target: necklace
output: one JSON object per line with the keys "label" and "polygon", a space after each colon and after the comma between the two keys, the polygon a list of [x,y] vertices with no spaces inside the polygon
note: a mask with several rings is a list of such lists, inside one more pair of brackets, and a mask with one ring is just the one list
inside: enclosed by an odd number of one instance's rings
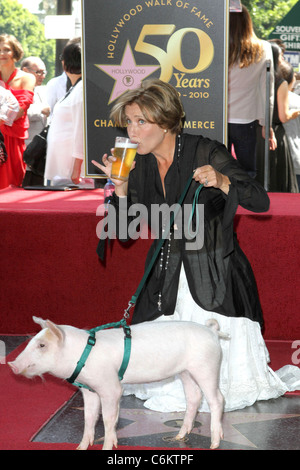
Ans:
{"label": "necklace", "polygon": [[[171,248],[171,232],[170,232],[167,245],[167,253],[165,261],[165,264],[164,261],[164,257],[165,253],[164,246],[162,247],[161,252],[160,258],[159,265],[161,272],[161,276],[163,272],[167,271],[169,260]],[[158,304],[158,310],[161,311],[162,303],[162,292],[160,289],[158,296],[158,301],[157,306]]]}
{"label": "necklace", "polygon": [[70,88],[65,95],[61,101],[62,102],[67,98],[76,86],[81,80],[82,78],[80,77],[75,83],[74,85],[70,87]]}
{"label": "necklace", "polygon": [[[171,245],[172,229],[171,229],[168,237],[168,241],[166,247],[164,244],[162,248],[161,248],[159,264],[160,271],[160,275],[163,277],[168,268],[169,261],[171,249]],[[179,169],[179,162],[181,150],[181,137],[182,136],[178,135],[177,156],[177,165]],[[162,306],[162,290],[160,290],[158,294],[158,300],[157,304],[158,308],[158,311],[161,312]],[[162,234],[164,235],[166,228],[166,226],[164,222]]]}

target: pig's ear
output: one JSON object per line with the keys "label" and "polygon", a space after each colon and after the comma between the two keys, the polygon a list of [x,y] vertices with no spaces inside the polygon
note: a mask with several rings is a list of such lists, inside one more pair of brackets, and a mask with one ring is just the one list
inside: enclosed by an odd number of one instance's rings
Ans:
{"label": "pig's ear", "polygon": [[33,318],[32,316],[34,322],[40,325],[42,329],[46,328],[47,326],[47,322],[41,318],[33,316]]}
{"label": "pig's ear", "polygon": [[64,334],[63,330],[56,325],[52,322],[49,320],[46,321],[46,326],[57,338],[60,342],[63,342],[64,340]]}

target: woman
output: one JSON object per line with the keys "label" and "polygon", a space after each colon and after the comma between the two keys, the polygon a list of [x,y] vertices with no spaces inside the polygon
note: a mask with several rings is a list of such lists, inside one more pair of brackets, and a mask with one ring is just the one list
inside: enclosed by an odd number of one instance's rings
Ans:
{"label": "woman", "polygon": [[[171,85],[157,80],[143,82],[139,89],[126,92],[118,101],[112,110],[112,117],[118,126],[127,127],[129,137],[138,144],[138,153],[127,183],[113,179],[116,188],[108,208],[114,206],[122,220],[127,218],[127,211],[133,203],[141,203],[147,208],[149,216],[154,204],[171,206],[177,202],[191,174],[194,178],[184,201],[184,209],[190,207],[200,183],[204,185],[199,195],[199,204],[204,204],[204,245],[190,250],[186,238],[176,236],[176,226],[162,249],[157,261],[137,301],[132,322],[137,323],[152,320],[186,320],[204,324],[208,319],[215,318],[219,322],[222,332],[230,334],[230,341],[222,341],[223,357],[221,372],[220,387],[226,402],[226,410],[241,408],[261,399],[273,398],[285,393],[286,387],[267,366],[268,356],[261,333],[263,321],[255,280],[249,263],[239,246],[233,232],[233,220],[238,204],[252,211],[261,212],[268,210],[270,200],[263,188],[243,170],[222,144],[200,136],[181,134],[184,113],[177,92]],[[145,406],[158,411],[177,411],[185,409],[185,400],[180,380],[172,378],[164,383],[126,387],[126,393],[134,392],[140,399],[147,399]],[[109,177],[113,157],[104,154],[103,164],[92,162]],[[152,257],[157,241],[155,241],[147,257],[147,265]],[[205,400],[201,409],[208,409]]]}
{"label": "woman", "polygon": [[23,153],[26,147],[25,142],[28,136],[29,121],[27,115],[27,110],[33,101],[35,82],[35,77],[31,74],[22,71],[17,68],[16,63],[23,57],[23,50],[20,44],[14,36],[3,33],[0,37],[0,84],[12,93],[18,101],[20,109],[18,114],[12,126],[1,123],[0,130],[4,137],[4,141],[8,156],[6,163],[0,167],[0,189],[6,188],[10,185],[21,186],[25,173],[26,165],[23,161]]}
{"label": "woman", "polygon": [[66,95],[55,105],[47,139],[47,148],[45,172],[45,180],[51,181],[51,185],[67,184],[71,185],[74,184],[84,186],[83,171],[84,148],[83,139],[83,87],[81,77],[81,43],[80,38],[69,41],[65,47],[61,58],[64,69],[71,82],[71,87]]}
{"label": "woman", "polygon": [[274,60],[275,78],[275,104],[272,124],[274,129],[277,142],[277,148],[270,152],[270,179],[269,190],[273,192],[287,192],[298,193],[298,187],[292,158],[283,124],[295,119],[300,115],[300,110],[290,110],[289,105],[289,93],[288,84],[283,75],[282,69],[285,65],[281,49],[278,45],[273,43],[272,48]]}
{"label": "woman", "polygon": [[283,124],[292,159],[299,190],[300,192],[300,96],[294,92],[294,88],[296,81],[295,73],[294,69],[292,65],[288,63],[284,63],[281,67],[282,74],[284,78],[288,83],[289,109],[291,111],[296,112],[297,118],[289,120]]}
{"label": "woman", "polygon": [[[230,34],[229,47],[228,105],[228,148],[230,152],[233,144],[236,157],[242,166],[252,178],[256,176],[256,134],[257,122],[262,126],[262,135],[265,136],[266,79],[267,73],[267,64],[269,60],[271,71],[273,70],[272,51],[269,43],[257,38],[254,32],[251,18],[247,8],[243,6],[241,12],[231,12],[229,30]],[[274,99],[273,82],[273,74],[271,73],[272,78],[270,100],[270,117],[272,113]],[[276,146],[273,131],[270,127],[270,148],[274,150]]]}

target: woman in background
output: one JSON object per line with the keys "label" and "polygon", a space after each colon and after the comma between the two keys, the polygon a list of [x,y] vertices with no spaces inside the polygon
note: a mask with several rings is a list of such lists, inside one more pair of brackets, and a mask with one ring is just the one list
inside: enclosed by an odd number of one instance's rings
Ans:
{"label": "woman in background", "polygon": [[[256,134],[257,124],[262,125],[262,135],[265,136],[266,79],[267,73],[267,64],[270,60],[271,74],[272,78],[270,100],[270,117],[272,113],[274,100],[273,77],[273,62],[271,46],[268,42],[258,39],[254,33],[252,21],[248,10],[243,5],[242,12],[231,12],[229,31],[230,36],[229,51],[228,122],[228,148],[231,152],[233,144],[235,154],[239,162],[252,178],[256,176]],[[270,127],[270,148],[275,150],[276,144],[273,131]]]}
{"label": "woman in background", "polygon": [[10,91],[15,97],[19,104],[19,112],[12,126],[2,123],[0,129],[4,137],[4,141],[8,157],[6,163],[0,167],[0,189],[6,188],[10,185],[21,186],[25,173],[26,165],[23,161],[23,154],[26,146],[25,141],[28,137],[29,121],[27,115],[28,108],[33,103],[34,89],[36,81],[33,75],[20,70],[16,67],[16,63],[23,57],[23,50],[21,45],[13,35],[3,34],[0,37],[0,85]]}
{"label": "woman in background", "polygon": [[80,38],[76,38],[68,42],[63,51],[61,58],[64,70],[71,82],[71,87],[65,96],[55,104],[47,138],[47,148],[45,172],[45,180],[50,181],[50,185],[54,186],[61,185],[78,185],[83,188],[93,186],[93,182],[89,179],[84,178],[84,167],[83,163],[84,155],[83,95],[83,88],[81,70],[81,42]]}
{"label": "woman in background", "polygon": [[272,125],[274,130],[277,143],[277,148],[270,152],[269,160],[270,164],[270,174],[269,191],[276,192],[285,192],[298,193],[298,186],[293,161],[284,126],[284,124],[296,119],[300,114],[300,110],[290,109],[289,104],[289,92],[288,83],[282,71],[285,66],[285,61],[282,55],[281,49],[276,43],[272,43],[272,48],[274,60],[275,82],[274,88],[275,92],[275,102]]}

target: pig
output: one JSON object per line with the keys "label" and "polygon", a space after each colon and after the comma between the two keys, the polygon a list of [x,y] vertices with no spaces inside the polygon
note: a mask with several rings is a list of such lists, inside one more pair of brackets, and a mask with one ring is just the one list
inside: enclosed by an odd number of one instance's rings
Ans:
{"label": "pig", "polygon": [[[155,382],[177,375],[181,377],[186,397],[186,410],[181,428],[176,436],[176,440],[181,440],[192,431],[203,392],[211,410],[211,449],[219,447],[220,439],[223,439],[222,420],[224,400],[218,386],[221,357],[220,337],[227,338],[219,330],[219,324],[213,319],[205,326],[190,322],[169,321],[147,322],[131,326],[132,343],[130,360],[122,382],[131,384]],[[104,438],[103,450],[110,450],[117,446],[116,426],[119,414],[119,405],[122,394],[122,388],[118,373],[123,358],[124,348],[124,333],[122,328],[110,328],[96,332],[96,341],[77,379],[82,384],[88,385],[89,389],[81,388],[84,402],[84,433],[77,450],[86,450],[94,441],[95,426],[99,415],[101,405],[105,433]],[[48,373],[65,380],[71,376],[86,345],[89,332],[70,326],[58,326],[49,320],[33,317],[34,322],[40,325],[42,330],[32,338],[24,350],[14,361],[9,363],[13,372],[31,378]]]}

